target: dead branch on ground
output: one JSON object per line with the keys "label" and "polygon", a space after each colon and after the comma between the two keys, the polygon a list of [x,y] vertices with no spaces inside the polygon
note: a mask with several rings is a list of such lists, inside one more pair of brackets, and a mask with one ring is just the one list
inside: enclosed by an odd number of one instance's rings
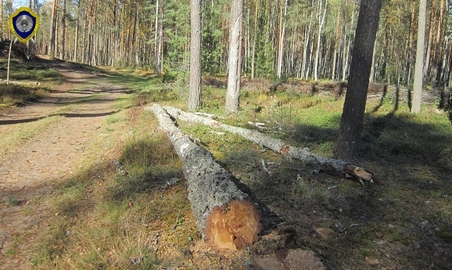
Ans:
{"label": "dead branch on ground", "polygon": [[241,136],[255,143],[270,149],[287,157],[299,160],[307,164],[317,166],[320,170],[329,171],[332,169],[340,173],[347,174],[360,181],[363,186],[365,182],[373,183],[374,181],[372,173],[367,171],[360,167],[344,161],[322,156],[311,152],[308,148],[298,148],[286,144],[281,140],[273,138],[257,131],[244,128],[227,125],[210,118],[203,117],[198,115],[180,110],[170,106],[166,106],[165,109],[173,118],[189,122],[194,122],[206,125],[215,128],[220,128],[224,130]]}

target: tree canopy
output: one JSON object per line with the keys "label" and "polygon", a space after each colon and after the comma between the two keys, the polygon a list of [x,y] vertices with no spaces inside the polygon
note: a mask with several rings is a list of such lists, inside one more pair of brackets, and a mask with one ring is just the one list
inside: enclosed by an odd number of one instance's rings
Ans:
{"label": "tree canopy", "polygon": [[[190,1],[125,0],[60,0],[39,2],[30,0],[29,4],[41,16],[41,26],[36,39],[36,52],[93,65],[128,66],[152,68],[160,72],[162,68],[188,71],[190,55]],[[244,0],[242,19],[241,74],[248,76],[295,77],[306,79],[321,79],[348,80],[351,57],[360,1],[346,0],[296,1]],[[376,39],[371,77],[372,81],[410,86],[413,82],[419,5],[419,1],[393,0],[383,2],[380,21]],[[436,86],[449,81],[450,65],[450,47],[447,41],[450,34],[450,0],[431,0],[427,7],[424,82]],[[201,1],[202,49],[202,72],[226,74],[229,49],[229,19],[232,1],[221,0]],[[1,19],[0,38],[7,39],[11,37],[7,24],[8,15],[14,11],[15,2],[3,0]]]}

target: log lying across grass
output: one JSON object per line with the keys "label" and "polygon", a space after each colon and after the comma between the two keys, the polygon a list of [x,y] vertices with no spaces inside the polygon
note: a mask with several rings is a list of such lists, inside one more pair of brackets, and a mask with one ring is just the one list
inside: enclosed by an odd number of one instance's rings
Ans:
{"label": "log lying across grass", "polygon": [[345,161],[335,159],[326,157],[310,152],[308,148],[299,148],[287,145],[281,140],[270,137],[257,131],[244,128],[227,125],[210,118],[203,117],[193,113],[189,113],[166,105],[165,109],[173,118],[180,119],[184,121],[200,123],[206,125],[216,128],[220,128],[224,130],[241,136],[253,142],[268,148],[289,158],[297,159],[307,164],[317,166],[321,170],[329,171],[332,169],[338,172],[350,175],[361,182],[364,186],[364,182],[374,182],[373,174],[367,171],[362,168]]}
{"label": "log lying across grass", "polygon": [[188,182],[188,198],[199,229],[203,235],[203,239],[217,250],[232,250],[241,249],[252,244],[256,240],[261,227],[259,214],[256,207],[248,198],[247,194],[238,189],[233,180],[233,175],[216,163],[210,152],[192,142],[174,123],[168,114],[160,105],[154,104],[152,108],[148,107],[157,117],[161,128],[165,131],[173,144],[178,155],[183,162],[183,173]]}

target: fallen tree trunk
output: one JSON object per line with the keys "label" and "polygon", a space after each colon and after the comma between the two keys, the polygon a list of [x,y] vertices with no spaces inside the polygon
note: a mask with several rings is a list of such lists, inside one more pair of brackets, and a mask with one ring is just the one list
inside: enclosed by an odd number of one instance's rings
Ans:
{"label": "fallen tree trunk", "polygon": [[192,211],[205,241],[214,246],[217,251],[240,249],[250,245],[256,240],[261,227],[259,214],[255,206],[248,198],[247,194],[238,189],[233,180],[233,175],[216,163],[210,152],[192,142],[188,136],[184,135],[182,131],[176,127],[168,114],[160,105],[154,104],[152,108],[148,107],[147,110],[152,110],[158,119],[161,128],[166,132],[183,164],[183,173],[188,182],[188,198],[191,204]]}
{"label": "fallen tree trunk", "polygon": [[307,164],[313,165],[327,171],[332,169],[338,172],[348,174],[360,181],[364,186],[364,181],[369,182],[374,182],[373,174],[363,169],[348,162],[318,155],[314,153],[310,152],[308,148],[299,148],[287,145],[282,140],[276,139],[256,131],[239,127],[227,125],[210,118],[205,118],[193,113],[189,113],[166,105],[165,109],[173,118],[180,119],[184,121],[195,122],[224,130],[241,136],[253,142],[266,147],[289,158],[297,159]]}

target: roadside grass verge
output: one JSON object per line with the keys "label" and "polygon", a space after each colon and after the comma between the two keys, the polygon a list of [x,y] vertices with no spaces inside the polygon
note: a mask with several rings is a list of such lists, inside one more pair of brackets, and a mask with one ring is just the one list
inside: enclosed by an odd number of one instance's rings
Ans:
{"label": "roadside grass verge", "polygon": [[29,87],[22,85],[18,85],[11,84],[7,85],[2,85],[2,88],[0,90],[0,107],[8,107],[17,105],[21,105],[29,101],[35,101],[45,95],[45,91],[39,88]]}
{"label": "roadside grass verge", "polygon": [[103,129],[109,138],[107,147],[104,141],[100,141],[86,160],[79,173],[65,182],[56,186],[52,205],[55,215],[46,235],[41,240],[33,262],[37,269],[88,269],[97,268],[120,269],[158,269],[180,265],[184,260],[190,245],[200,237],[188,203],[185,184],[181,171],[181,165],[166,135],[157,130],[155,120],[150,113],[143,113],[143,107],[135,107],[110,116],[107,120]]}
{"label": "roadside grass verge", "polygon": [[[10,68],[10,84],[4,85],[0,88],[0,108],[21,105],[29,101],[34,101],[44,96],[52,87],[61,83],[63,78],[56,70],[48,67],[48,66],[40,64],[35,61],[25,61],[14,59],[12,58]],[[7,67],[7,58],[0,58],[0,65],[5,67],[4,69],[0,69],[0,76],[2,84],[6,82],[7,72],[6,65]]]}

